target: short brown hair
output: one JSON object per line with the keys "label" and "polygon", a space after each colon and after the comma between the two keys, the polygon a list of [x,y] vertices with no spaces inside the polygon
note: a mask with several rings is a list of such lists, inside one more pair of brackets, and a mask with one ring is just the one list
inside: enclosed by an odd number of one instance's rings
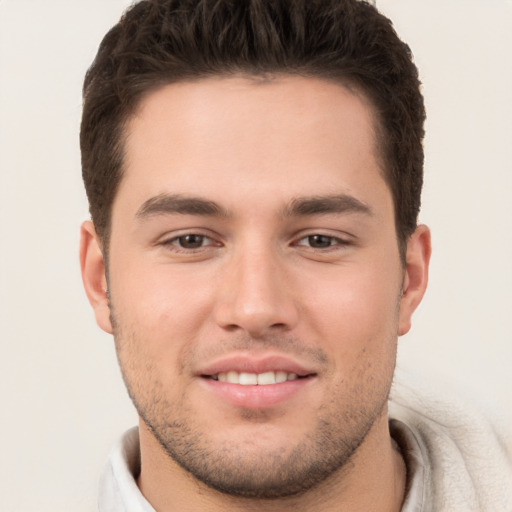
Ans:
{"label": "short brown hair", "polygon": [[425,110],[417,72],[409,47],[399,39],[388,19],[364,0],[143,0],[127,10],[119,22],[104,37],[94,61],[86,75],[83,90],[84,103],[80,137],[83,176],[93,222],[105,248],[108,242],[112,204],[122,176],[124,127],[144,95],[167,83],[218,75],[244,74],[259,75],[281,73],[323,78],[333,80],[362,92],[373,104],[377,121],[378,143],[386,180],[393,196],[397,237],[402,258],[405,254],[406,242],[416,227],[423,179],[423,146]]}

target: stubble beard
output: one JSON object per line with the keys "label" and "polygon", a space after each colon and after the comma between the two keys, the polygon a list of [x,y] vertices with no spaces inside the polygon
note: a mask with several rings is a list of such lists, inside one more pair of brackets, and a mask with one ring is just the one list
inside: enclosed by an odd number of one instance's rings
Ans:
{"label": "stubble beard", "polygon": [[313,432],[306,435],[290,450],[269,450],[247,441],[243,444],[228,443],[212,446],[205,432],[200,431],[187,421],[164,422],[148,417],[147,410],[134,401],[140,416],[164,450],[179,466],[205,485],[222,493],[235,497],[271,500],[296,496],[309,491],[336,474],[350,471],[352,457],[364,440],[379,414],[375,414],[375,418],[361,417],[356,426],[350,425],[350,429],[340,432],[339,426],[320,418]]}
{"label": "stubble beard", "polygon": [[[333,393],[329,402],[319,410],[315,426],[292,446],[287,448],[269,449],[252,439],[236,444],[229,441],[220,442],[211,438],[205,428],[195,422],[193,411],[186,408],[186,395],[171,403],[166,396],[164,387],[151,371],[151,365],[139,365],[136,370],[134,364],[140,354],[132,350],[144,345],[133,332],[127,337],[122,333],[118,323],[112,317],[118,358],[126,387],[139,415],[158,442],[171,459],[200,482],[217,491],[235,497],[272,500],[299,495],[312,489],[337,474],[350,471],[352,458],[367,436],[373,425],[386,409],[394,366],[385,385],[371,391],[371,396],[364,392],[360,382],[340,393]],[[265,411],[248,411],[240,413],[248,423],[265,421]],[[144,378],[134,378],[142,373]]]}

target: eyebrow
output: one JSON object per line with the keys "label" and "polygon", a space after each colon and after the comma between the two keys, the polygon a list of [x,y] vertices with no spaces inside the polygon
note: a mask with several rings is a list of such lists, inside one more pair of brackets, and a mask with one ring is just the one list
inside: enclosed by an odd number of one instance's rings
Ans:
{"label": "eyebrow", "polygon": [[373,216],[373,212],[369,205],[362,201],[352,196],[345,194],[336,195],[304,197],[293,199],[283,211],[284,217],[297,216],[305,216],[338,213],[348,214],[353,213],[363,214],[369,216]]}
{"label": "eyebrow", "polygon": [[184,196],[177,194],[170,195],[168,194],[161,194],[145,201],[138,210],[136,214],[137,218],[142,219],[156,215],[167,214],[176,214],[221,217],[227,217],[229,213],[213,201],[206,200],[201,198]]}
{"label": "eyebrow", "polygon": [[[176,214],[218,217],[226,217],[230,216],[229,212],[213,201],[195,197],[183,196],[179,194],[161,194],[145,201],[137,211],[136,217],[140,219],[163,214]],[[374,215],[371,209],[365,202],[344,193],[339,195],[301,197],[292,199],[282,212],[283,217],[306,216],[339,213],[358,213],[370,216]]]}

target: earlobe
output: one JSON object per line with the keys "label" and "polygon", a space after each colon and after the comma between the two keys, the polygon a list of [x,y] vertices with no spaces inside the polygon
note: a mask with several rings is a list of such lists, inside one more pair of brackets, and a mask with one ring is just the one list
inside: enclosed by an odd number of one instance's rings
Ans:
{"label": "earlobe", "polygon": [[411,236],[407,244],[406,265],[402,291],[400,310],[398,335],[404,335],[410,330],[412,315],[422,299],[426,289],[428,280],[428,272],[431,253],[431,242],[430,231],[426,225],[419,225]]}
{"label": "earlobe", "polygon": [[80,249],[80,261],[82,278],[86,294],[93,309],[95,314],[96,320],[100,328],[106,332],[112,334],[113,332],[110,316],[109,300],[107,289],[107,283],[105,271],[105,264],[99,240],[92,221],[85,221],[81,226]]}

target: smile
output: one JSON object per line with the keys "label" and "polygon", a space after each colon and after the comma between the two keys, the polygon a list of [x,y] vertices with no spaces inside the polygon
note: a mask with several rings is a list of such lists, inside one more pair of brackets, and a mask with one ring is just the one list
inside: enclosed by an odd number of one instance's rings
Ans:
{"label": "smile", "polygon": [[295,380],[301,378],[295,373],[288,373],[284,371],[269,371],[262,373],[254,373],[231,371],[224,372],[214,375],[208,377],[212,379],[221,382],[226,382],[231,384],[250,385],[256,385],[261,386],[277,384]]}

